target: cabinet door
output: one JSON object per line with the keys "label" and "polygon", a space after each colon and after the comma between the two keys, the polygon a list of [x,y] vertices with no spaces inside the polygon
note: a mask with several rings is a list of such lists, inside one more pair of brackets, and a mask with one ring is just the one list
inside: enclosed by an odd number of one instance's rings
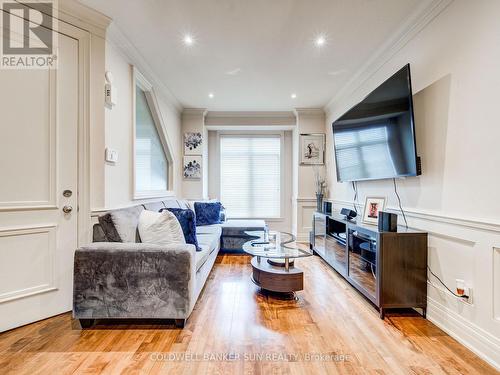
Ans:
{"label": "cabinet door", "polygon": [[355,230],[349,229],[348,254],[348,261],[349,267],[348,271],[349,277],[353,281],[362,289],[364,294],[375,303],[377,303],[377,279],[378,275],[377,268],[378,248],[377,239],[367,234]]}
{"label": "cabinet door", "polygon": [[344,276],[348,275],[347,274],[347,249],[346,245],[341,243],[333,237],[326,236],[325,249],[325,260],[340,273]]}
{"label": "cabinet door", "polygon": [[314,240],[314,250],[321,255],[325,255],[325,247],[326,225],[326,216],[320,214],[316,214],[313,216]]}

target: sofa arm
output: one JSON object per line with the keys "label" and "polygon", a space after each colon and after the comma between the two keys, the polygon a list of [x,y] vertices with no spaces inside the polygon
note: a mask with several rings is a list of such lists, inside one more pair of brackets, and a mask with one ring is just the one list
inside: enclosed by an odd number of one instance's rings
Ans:
{"label": "sofa arm", "polygon": [[195,278],[196,273],[195,260],[195,249],[193,245],[180,245],[164,246],[136,243],[95,243],[78,249],[75,253],[74,264],[73,317],[80,319],[109,318],[141,318],[186,319],[194,308]]}

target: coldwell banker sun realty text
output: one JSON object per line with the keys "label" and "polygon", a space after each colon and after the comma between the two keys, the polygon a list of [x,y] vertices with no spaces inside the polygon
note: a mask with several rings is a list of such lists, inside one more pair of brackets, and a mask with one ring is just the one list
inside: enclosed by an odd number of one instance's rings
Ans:
{"label": "coldwell banker sun realty text", "polygon": [[2,35],[1,40],[2,44],[0,62],[0,69],[57,69],[57,14],[57,5],[56,1],[47,1],[43,2],[33,1],[22,1],[0,0],[0,6],[2,11],[0,31]]}

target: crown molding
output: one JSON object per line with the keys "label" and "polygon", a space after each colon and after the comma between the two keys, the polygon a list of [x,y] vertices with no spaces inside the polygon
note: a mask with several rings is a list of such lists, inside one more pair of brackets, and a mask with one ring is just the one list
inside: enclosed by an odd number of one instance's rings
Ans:
{"label": "crown molding", "polygon": [[105,38],[106,31],[112,20],[105,15],[83,4],[74,0],[60,0],[55,4],[58,4],[58,19],[78,27],[100,37]]}
{"label": "crown molding", "polygon": [[284,126],[288,127],[295,126],[297,121],[295,114],[291,111],[213,111],[207,113],[206,121],[206,125],[211,126],[241,127],[248,126],[269,127]]}
{"label": "crown molding", "polygon": [[308,117],[323,117],[325,116],[325,112],[323,108],[297,108],[293,111],[298,118],[299,116],[303,117],[307,116]]}
{"label": "crown molding", "polygon": [[182,112],[182,115],[183,117],[188,116],[200,116],[205,117],[207,113],[207,109],[203,108],[184,108]]}
{"label": "crown molding", "polygon": [[403,24],[395,34],[390,38],[372,55],[365,62],[356,72],[352,77],[337,93],[324,108],[325,112],[329,114],[333,105],[342,98],[346,96],[354,93],[361,88],[363,84],[373,76],[385,64],[398,52],[414,38],[434,19],[451,4],[455,0],[426,0],[421,2],[417,9]]}
{"label": "crown molding", "polygon": [[292,111],[209,111],[206,117],[221,118],[246,118],[250,117],[257,118],[289,118],[296,117]]}
{"label": "crown molding", "polygon": [[133,65],[151,82],[152,82],[157,95],[166,101],[174,109],[179,113],[180,113],[184,110],[181,104],[171,91],[156,74],[134,45],[129,40],[115,23],[111,23],[107,30],[106,41],[110,43],[121,51],[122,53],[129,61]]}

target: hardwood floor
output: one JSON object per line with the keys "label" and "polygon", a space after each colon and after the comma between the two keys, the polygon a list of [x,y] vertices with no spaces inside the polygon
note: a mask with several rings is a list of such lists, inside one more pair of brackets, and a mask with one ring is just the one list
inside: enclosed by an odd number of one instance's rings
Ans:
{"label": "hardwood floor", "polygon": [[[250,256],[224,255],[219,257],[200,299],[185,328],[177,329],[171,324],[125,322],[120,323],[100,322],[90,329],[82,330],[69,313],[0,334],[0,374],[117,374],[121,373],[142,374],[316,374],[498,374],[494,369],[431,323],[411,311],[388,314],[385,321],[380,320],[377,311],[359,294],[318,257],[296,260],[297,264],[304,272],[304,291],[297,293],[299,300],[285,300],[262,294],[250,280],[251,271]],[[191,357],[182,358],[188,352]]]}

